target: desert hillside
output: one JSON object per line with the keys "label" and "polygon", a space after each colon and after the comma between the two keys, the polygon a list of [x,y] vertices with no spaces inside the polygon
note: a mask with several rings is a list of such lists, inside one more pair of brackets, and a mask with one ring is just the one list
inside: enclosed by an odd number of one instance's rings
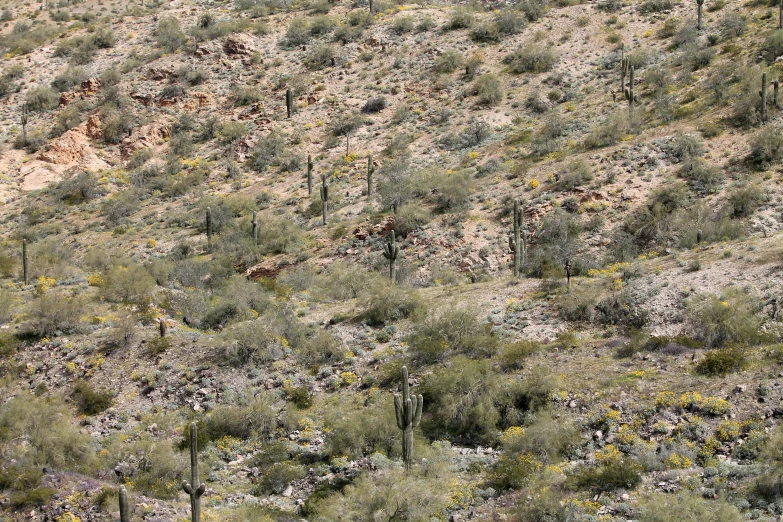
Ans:
{"label": "desert hillside", "polygon": [[181,0],[0,2],[0,491],[0,519],[14,521],[191,521],[194,500],[204,521],[361,522],[777,520],[783,515],[783,313],[783,96],[780,92],[783,8],[777,0],[637,1],[520,0],[494,4],[397,3],[387,0]]}

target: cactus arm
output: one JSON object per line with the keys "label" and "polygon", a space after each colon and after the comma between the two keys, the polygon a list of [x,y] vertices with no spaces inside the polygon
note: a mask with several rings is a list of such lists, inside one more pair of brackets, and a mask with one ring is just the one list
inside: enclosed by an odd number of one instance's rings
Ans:
{"label": "cactus arm", "polygon": [[423,397],[420,393],[419,395],[415,396],[416,400],[416,405],[412,423],[413,426],[418,426],[420,423],[423,407]]}
{"label": "cactus arm", "polygon": [[398,428],[402,430],[405,429],[404,423],[403,412],[403,408],[400,396],[395,394],[394,399],[395,410],[397,423]]}
{"label": "cactus arm", "polygon": [[122,485],[119,490],[119,504],[120,518],[120,522],[130,522],[130,512],[128,503],[127,492],[126,488]]}

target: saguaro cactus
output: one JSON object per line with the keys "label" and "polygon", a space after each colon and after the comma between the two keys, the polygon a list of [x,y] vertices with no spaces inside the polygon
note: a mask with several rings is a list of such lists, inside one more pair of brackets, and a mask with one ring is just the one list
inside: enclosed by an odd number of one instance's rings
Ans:
{"label": "saguaro cactus", "polygon": [[23,282],[26,287],[29,283],[28,263],[27,248],[27,244],[26,239],[23,238],[22,243],[22,250],[23,272]]}
{"label": "saguaro cactus", "polygon": [[395,263],[397,258],[399,254],[399,247],[396,243],[396,239],[394,230],[392,230],[389,239],[388,243],[384,246],[384,250],[383,254],[386,259],[389,260],[390,279],[393,283],[395,280]]}
{"label": "saguaro cactus", "polygon": [[527,231],[523,229],[523,212],[520,208],[519,201],[515,199],[514,204],[513,227],[513,235],[509,237],[509,246],[514,254],[514,264],[513,271],[514,277],[518,277],[520,273],[520,266],[525,264],[526,250],[526,237]]}
{"label": "saguaro cactus", "polygon": [[308,154],[307,167],[307,177],[308,195],[312,195],[312,177],[313,165],[312,158],[310,154]]}
{"label": "saguaro cactus", "polygon": [[293,98],[292,91],[289,87],[286,91],[286,98],[287,118],[291,118],[293,106]]}
{"label": "saguaro cactus", "polygon": [[778,29],[783,29],[783,0],[780,0],[779,5],[779,16]]}
{"label": "saguaro cactus", "polygon": [[120,522],[130,522],[130,512],[129,508],[126,488],[122,485],[119,490],[119,504],[120,518]]}
{"label": "saguaro cactus", "polygon": [[252,219],[251,223],[252,229],[252,235],[255,246],[258,242],[258,229],[257,216],[257,212],[254,210],[252,213]]}
{"label": "saguaro cactus", "polygon": [[208,244],[210,250],[212,246],[212,217],[211,208],[208,206],[206,210],[205,221]]}
{"label": "saguaro cactus", "polygon": [[766,72],[762,72],[762,83],[761,90],[759,94],[761,98],[761,117],[764,121],[767,116],[767,76]]}
{"label": "saguaro cactus", "polygon": [[159,333],[161,338],[165,338],[167,330],[167,324],[165,318],[161,317],[160,319],[159,317]]}
{"label": "saguaro cactus", "polygon": [[369,0],[369,12],[372,14],[374,11],[374,5],[373,0]]}
{"label": "saguaro cactus", "polygon": [[778,105],[779,95],[779,80],[775,79],[772,83],[773,87],[773,107],[776,111],[779,107]]}
{"label": "saguaro cactus", "polygon": [[22,107],[21,121],[23,133],[23,139],[26,146],[27,143],[27,134],[26,129],[28,122],[28,116],[29,112],[27,103],[24,103]]}
{"label": "saguaro cactus", "polygon": [[701,30],[702,28],[702,8],[704,1],[705,0],[696,0],[697,6],[697,30]]}
{"label": "saguaro cactus", "polygon": [[629,72],[629,84],[628,88],[624,90],[624,95],[629,105],[629,117],[633,117],[634,104],[635,100],[634,87],[634,67],[630,65]]}
{"label": "saguaro cactus", "polygon": [[621,58],[620,65],[621,87],[620,91],[624,93],[625,87],[625,80],[629,70],[630,64],[630,59],[624,55],[624,43],[621,46]]}
{"label": "saguaro cactus", "polygon": [[368,198],[372,192],[372,179],[374,172],[375,168],[374,170],[372,155],[370,154],[367,161],[367,182]]}
{"label": "saguaro cactus", "polygon": [[408,379],[408,375],[407,366],[402,366],[402,396],[395,394],[394,399],[395,409],[398,428],[403,431],[402,452],[406,470],[410,468],[412,460],[413,448],[413,428],[419,425],[421,418],[423,403],[423,399],[422,395],[415,396],[410,395]]}
{"label": "saguaro cactus", "polygon": [[192,516],[191,517],[192,522],[200,522],[200,499],[206,488],[205,484],[200,483],[198,468],[197,426],[193,421],[190,425],[190,446],[191,468],[191,483],[183,480],[182,485],[184,491],[190,496]]}
{"label": "saguaro cactus", "polygon": [[323,225],[327,225],[327,208],[328,204],[329,188],[326,182],[326,176],[322,174],[322,185],[320,188],[320,195],[322,203],[322,217]]}

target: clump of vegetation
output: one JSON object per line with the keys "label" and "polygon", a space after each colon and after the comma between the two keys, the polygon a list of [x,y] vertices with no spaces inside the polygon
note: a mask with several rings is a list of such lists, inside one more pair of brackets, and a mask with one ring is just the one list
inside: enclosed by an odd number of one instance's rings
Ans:
{"label": "clump of vegetation", "polygon": [[86,415],[95,415],[102,412],[111,406],[113,397],[112,391],[107,390],[96,389],[83,379],[76,379],[72,385],[72,397],[80,412]]}
{"label": "clump of vegetation", "polygon": [[509,65],[510,70],[514,73],[518,74],[525,73],[538,73],[550,71],[558,61],[558,56],[555,50],[550,47],[539,44],[527,45],[508,55],[503,58],[503,63]]}
{"label": "clump of vegetation", "polygon": [[709,347],[720,347],[728,343],[733,343],[751,345],[758,343],[763,339],[760,328],[764,321],[758,314],[762,306],[760,299],[748,291],[730,287],[724,290],[720,296],[712,294],[700,295],[689,298],[685,302],[694,337],[701,340]]}

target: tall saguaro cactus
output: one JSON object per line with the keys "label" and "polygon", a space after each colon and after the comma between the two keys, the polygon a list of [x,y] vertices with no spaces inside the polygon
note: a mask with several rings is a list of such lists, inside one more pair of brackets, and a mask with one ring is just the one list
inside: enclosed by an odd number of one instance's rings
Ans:
{"label": "tall saguaro cactus", "polygon": [[195,422],[190,423],[190,447],[191,469],[191,483],[183,480],[182,485],[184,491],[190,496],[191,506],[191,518],[192,522],[200,522],[200,499],[206,488],[205,484],[200,483],[198,468],[198,450],[197,427]]}
{"label": "tall saguaro cactus", "polygon": [[23,133],[23,139],[26,146],[27,142],[27,134],[26,129],[28,122],[28,118],[29,114],[28,107],[27,103],[24,103],[22,107],[21,121]]}
{"label": "tall saguaro cactus", "polygon": [[130,522],[130,512],[127,495],[127,491],[125,487],[121,486],[119,490],[119,504],[120,518],[120,522]]}
{"label": "tall saguaro cactus", "polygon": [[367,184],[368,198],[372,192],[372,179],[374,172],[374,168],[372,154],[369,154],[367,162]]}
{"label": "tall saguaro cactus", "polygon": [[211,251],[212,243],[212,238],[213,228],[211,208],[207,207],[205,216],[205,220],[206,230],[208,242],[208,247]]}
{"label": "tall saguaro cactus", "polygon": [[26,287],[29,283],[28,261],[27,248],[27,241],[23,237],[22,242],[22,252],[23,274],[23,282]]}
{"label": "tall saguaro cactus", "polygon": [[766,72],[762,72],[762,81],[761,90],[759,91],[759,95],[761,98],[761,117],[763,121],[767,118],[767,76]]}
{"label": "tall saguaro cactus", "polygon": [[634,104],[635,100],[634,87],[634,67],[630,65],[629,72],[629,86],[624,91],[624,95],[629,105],[629,117],[633,118]]}
{"label": "tall saguaro cactus", "polygon": [[705,0],[696,0],[697,6],[697,30],[701,31],[702,27],[702,8],[704,1]]}
{"label": "tall saguaro cactus", "polygon": [[254,245],[257,245],[258,241],[258,231],[257,212],[254,210],[252,213],[252,219],[251,223],[252,227],[252,235],[254,243]]}
{"label": "tall saguaro cactus", "polygon": [[783,29],[783,0],[779,0],[779,14],[778,29]]}
{"label": "tall saguaro cactus", "polygon": [[394,230],[392,230],[388,242],[384,247],[383,255],[389,262],[390,275],[390,279],[393,283],[395,280],[395,263],[398,257],[399,253],[399,247],[396,243],[396,239]]}
{"label": "tall saguaro cactus", "polygon": [[291,118],[292,113],[293,109],[293,96],[292,91],[289,87],[286,91],[286,100],[287,118]]}
{"label": "tall saguaro cactus", "polygon": [[621,79],[620,85],[621,87],[620,91],[624,93],[625,85],[625,80],[629,70],[630,64],[630,59],[624,55],[624,44],[622,44],[621,49],[620,73]]}
{"label": "tall saguaro cactus", "polygon": [[307,167],[307,177],[308,195],[312,195],[312,178],[313,166],[312,158],[310,154],[308,154]]}
{"label": "tall saguaro cactus", "polygon": [[513,271],[514,277],[518,277],[520,273],[520,266],[526,264],[526,247],[527,231],[523,229],[523,212],[520,208],[519,201],[515,199],[513,214],[513,235],[509,237],[509,245],[514,254],[514,264]]}
{"label": "tall saguaro cactus", "polygon": [[402,366],[402,396],[395,394],[394,399],[395,409],[398,428],[403,431],[402,447],[403,459],[406,470],[410,468],[412,462],[413,446],[413,428],[419,425],[421,419],[423,403],[423,395],[411,396],[409,388],[407,366]]}
{"label": "tall saguaro cactus", "polygon": [[773,86],[773,107],[776,111],[779,107],[778,105],[779,95],[779,89],[780,83],[777,79],[771,82]]}
{"label": "tall saguaro cactus", "polygon": [[329,188],[326,182],[326,176],[322,174],[322,185],[320,188],[320,195],[322,203],[322,217],[323,225],[327,225],[327,210],[329,195]]}

